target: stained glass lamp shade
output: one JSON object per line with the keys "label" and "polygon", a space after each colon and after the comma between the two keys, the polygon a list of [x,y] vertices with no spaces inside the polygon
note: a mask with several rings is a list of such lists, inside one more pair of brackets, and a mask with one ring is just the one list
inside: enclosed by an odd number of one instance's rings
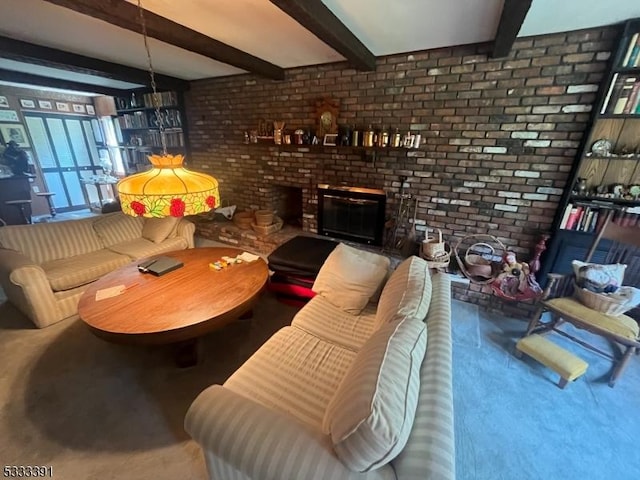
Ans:
{"label": "stained glass lamp shade", "polygon": [[152,155],[148,157],[152,165],[150,170],[125,177],[117,184],[121,206],[124,213],[134,216],[157,217],[193,215],[206,212],[221,205],[217,180],[209,175],[188,170],[183,165],[183,155]]}

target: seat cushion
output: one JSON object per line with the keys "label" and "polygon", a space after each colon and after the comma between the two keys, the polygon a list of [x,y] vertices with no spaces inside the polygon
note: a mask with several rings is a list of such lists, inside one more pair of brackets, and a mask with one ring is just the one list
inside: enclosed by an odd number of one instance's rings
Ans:
{"label": "seat cushion", "polygon": [[292,322],[293,326],[302,329],[311,334],[323,339],[354,351],[358,351],[374,331],[376,306],[369,303],[359,315],[353,315],[343,311],[321,296],[316,296],[297,313]]}
{"label": "seat cushion", "polygon": [[140,217],[133,217],[120,212],[103,215],[94,221],[93,228],[101,240],[103,245],[107,247],[136,239],[141,237],[144,219]]}
{"label": "seat cushion", "polygon": [[341,243],[331,253],[320,270],[313,286],[313,290],[324,297],[336,306],[349,313],[357,315],[361,312],[375,294],[386,277],[390,262],[389,258],[378,254],[354,248]]}
{"label": "seat cushion", "polygon": [[339,243],[328,239],[305,236],[296,236],[275,249],[268,257],[269,268],[274,271],[284,273],[315,277],[319,271],[326,259]]}
{"label": "seat cushion", "polygon": [[426,317],[431,299],[432,289],[431,278],[427,262],[419,257],[413,256],[403,261],[396,269],[386,283],[381,294],[376,315],[376,326],[378,327],[384,324],[401,319],[408,316],[422,319]]}
{"label": "seat cushion", "polygon": [[149,240],[142,238],[137,238],[133,240],[110,246],[109,249],[120,254],[126,255],[132,259],[138,259],[163,253],[188,248],[187,241],[182,237],[175,237],[169,238],[160,243],[155,243]]}
{"label": "seat cushion", "polygon": [[425,355],[427,335],[425,322],[412,318],[407,318],[401,321],[385,324],[373,334],[360,350],[327,408],[323,425],[324,429],[330,433],[336,453],[348,468],[361,472],[373,470],[390,462],[402,451],[410,435],[417,406],[420,386],[420,368]]}
{"label": "seat cushion", "polygon": [[565,314],[570,317],[574,317],[590,325],[614,334],[631,340],[635,340],[639,338],[640,327],[634,319],[626,315],[622,315],[615,317],[609,316],[587,307],[575,299],[568,297],[562,297],[549,300],[545,302],[546,305],[561,316]]}
{"label": "seat cushion", "polygon": [[277,332],[224,383],[224,387],[273,409],[290,414],[303,422],[320,429],[327,406],[355,356],[354,352],[322,340],[300,329],[292,327],[284,327]]}
{"label": "seat cushion", "polygon": [[102,249],[94,252],[46,262],[41,265],[48,279],[52,289],[56,291],[68,290],[94,281],[108,273],[122,266],[127,264],[131,261],[127,256],[116,253],[106,249]]}

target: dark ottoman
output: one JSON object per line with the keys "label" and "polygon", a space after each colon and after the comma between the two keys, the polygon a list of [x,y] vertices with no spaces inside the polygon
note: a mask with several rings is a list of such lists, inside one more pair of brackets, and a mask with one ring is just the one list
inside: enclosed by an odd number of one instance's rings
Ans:
{"label": "dark ottoman", "polygon": [[325,260],[338,244],[338,242],[326,239],[306,236],[296,236],[280,246],[268,256],[268,267],[275,273],[270,277],[269,290],[273,292],[288,303],[293,303],[303,304],[315,295],[311,289],[317,275]]}

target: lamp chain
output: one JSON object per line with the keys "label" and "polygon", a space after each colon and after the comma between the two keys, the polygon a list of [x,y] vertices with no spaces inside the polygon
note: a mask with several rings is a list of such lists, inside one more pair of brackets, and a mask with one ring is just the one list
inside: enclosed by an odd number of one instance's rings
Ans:
{"label": "lamp chain", "polygon": [[152,100],[155,109],[156,117],[158,121],[159,131],[163,154],[165,157],[167,154],[167,147],[166,143],[163,118],[160,109],[160,103],[157,96],[157,91],[152,61],[148,40],[146,26],[141,0],[138,0],[138,8],[145,48],[148,60],[152,91],[153,91]]}

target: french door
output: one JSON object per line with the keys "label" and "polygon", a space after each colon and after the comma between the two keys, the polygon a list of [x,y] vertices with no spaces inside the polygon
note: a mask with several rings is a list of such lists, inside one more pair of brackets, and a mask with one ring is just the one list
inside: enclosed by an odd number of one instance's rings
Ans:
{"label": "french door", "polygon": [[56,210],[63,212],[88,208],[91,203],[98,201],[97,191],[92,188],[87,190],[80,180],[102,173],[101,158],[105,152],[100,142],[102,137],[98,122],[86,117],[45,113],[27,112],[24,118],[32,141],[38,164],[43,176],[43,180],[47,190],[56,194],[52,198]]}

